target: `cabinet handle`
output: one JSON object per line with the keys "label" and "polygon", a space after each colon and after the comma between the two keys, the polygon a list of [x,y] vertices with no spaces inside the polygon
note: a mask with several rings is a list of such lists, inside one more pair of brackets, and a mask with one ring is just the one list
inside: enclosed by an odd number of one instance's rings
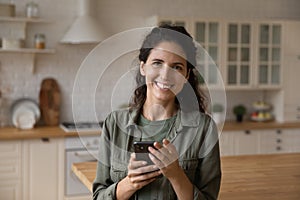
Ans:
{"label": "cabinet handle", "polygon": [[252,134],[251,133],[251,131],[249,130],[245,130],[245,134],[248,135]]}
{"label": "cabinet handle", "polygon": [[49,138],[41,138],[42,142],[46,142],[44,143],[48,142],[46,143],[50,142],[50,139]]}
{"label": "cabinet handle", "polygon": [[276,149],[277,151],[281,151],[282,148],[279,146],[277,146]]}
{"label": "cabinet handle", "polygon": [[276,143],[281,143],[282,141],[282,140],[278,138],[276,141],[278,142]]}
{"label": "cabinet handle", "polygon": [[283,131],[279,129],[275,132],[278,134],[281,134],[282,132]]}

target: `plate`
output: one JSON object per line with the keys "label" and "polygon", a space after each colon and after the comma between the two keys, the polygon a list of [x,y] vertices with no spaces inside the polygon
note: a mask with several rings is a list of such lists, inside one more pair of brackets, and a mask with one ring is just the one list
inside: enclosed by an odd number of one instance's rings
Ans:
{"label": "plate", "polygon": [[41,113],[38,105],[34,100],[25,98],[27,99],[20,99],[14,102],[12,106],[12,121],[14,126],[21,129],[29,129],[33,128],[36,123],[40,118]]}

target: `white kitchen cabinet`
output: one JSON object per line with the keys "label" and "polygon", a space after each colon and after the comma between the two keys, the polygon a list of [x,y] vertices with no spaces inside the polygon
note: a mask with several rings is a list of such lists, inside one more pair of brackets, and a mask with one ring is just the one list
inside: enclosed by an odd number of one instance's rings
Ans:
{"label": "white kitchen cabinet", "polygon": [[0,199],[7,200],[22,200],[22,183],[21,185],[22,178],[22,174],[21,169],[22,165],[21,160],[21,149],[22,145],[20,141],[1,141],[0,144]]}
{"label": "white kitchen cabinet", "polygon": [[[266,21],[264,22],[252,20],[244,21],[202,19],[192,18],[193,19],[185,18],[181,19],[168,17],[153,17],[150,25],[169,24],[183,25],[191,33],[195,40],[201,44],[208,54],[202,53],[200,57],[201,62],[198,62],[201,73],[207,85],[214,86],[219,82],[216,68],[221,72],[225,85],[226,89],[280,89],[282,81],[281,73],[282,69],[282,22],[272,21]],[[215,64],[218,68],[213,67]]]}
{"label": "white kitchen cabinet", "polygon": [[284,66],[283,75],[283,90],[284,108],[283,117],[285,121],[300,121],[300,92],[298,92],[297,88],[299,84],[300,66],[300,37],[299,39],[300,31],[300,22],[294,21],[293,22],[289,21],[284,24],[283,35],[284,53],[283,62]]}
{"label": "white kitchen cabinet", "polygon": [[244,155],[259,154],[260,152],[260,135],[259,131],[252,131],[247,130],[243,131],[224,131],[221,135],[220,143],[220,147],[221,155],[225,156],[226,155]]}
{"label": "white kitchen cabinet", "polygon": [[221,135],[220,142],[220,146],[221,156],[236,155],[262,154],[287,153],[300,152],[300,129],[291,129],[287,128],[285,129],[273,129],[255,130],[233,131],[224,131]]}
{"label": "white kitchen cabinet", "polygon": [[234,139],[234,149],[235,155],[244,155],[259,154],[260,152],[260,131],[246,130],[244,131],[237,131],[235,136]]}
{"label": "white kitchen cabinet", "polygon": [[285,131],[280,129],[271,129],[269,130],[261,130],[261,152],[259,153],[265,154],[282,153],[287,152],[286,146],[287,147],[285,138],[286,136]]}
{"label": "white kitchen cabinet", "polygon": [[249,22],[227,22],[225,28],[225,34],[224,38],[226,46],[224,49],[226,57],[224,80],[225,80],[226,88],[230,89],[231,88],[249,88],[253,86],[253,82],[252,78],[254,73],[254,69],[253,62],[255,58],[253,57],[254,47],[253,40],[254,42],[253,24]]}
{"label": "white kitchen cabinet", "polygon": [[192,25],[193,28],[191,33],[196,41],[201,45],[200,55],[197,59],[197,63],[199,67],[199,72],[202,76],[206,83],[211,87],[218,87],[222,80],[220,79],[221,75],[221,70],[218,66],[220,65],[221,59],[221,24],[217,21],[193,20]]}
{"label": "white kitchen cabinet", "polygon": [[260,22],[258,25],[258,38],[257,40],[258,44],[256,49],[258,53],[257,66],[257,83],[259,87],[267,88],[270,87],[275,87],[281,86],[281,77],[280,77],[282,65],[281,63],[282,61],[282,23],[272,22]]}
{"label": "white kitchen cabinet", "polygon": [[286,152],[300,152],[300,129],[287,129],[285,130],[284,131],[284,140],[285,148]]}
{"label": "white kitchen cabinet", "polygon": [[27,140],[23,141],[23,173],[24,177],[23,182],[23,194],[24,200],[38,200],[42,199],[47,200],[63,200],[64,194],[64,144],[63,139],[46,139],[41,139]]}
{"label": "white kitchen cabinet", "polygon": [[235,155],[234,148],[234,138],[236,134],[237,133],[233,132],[225,131],[227,132],[222,132],[219,139],[220,151],[221,156],[224,156]]}

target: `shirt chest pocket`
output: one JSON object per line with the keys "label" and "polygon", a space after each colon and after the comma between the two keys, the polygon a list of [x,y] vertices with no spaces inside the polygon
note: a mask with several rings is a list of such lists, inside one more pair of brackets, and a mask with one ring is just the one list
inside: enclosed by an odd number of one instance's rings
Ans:
{"label": "shirt chest pocket", "polygon": [[185,173],[188,177],[190,180],[191,181],[193,182],[196,176],[197,170],[196,172],[199,160],[195,158],[192,159],[186,159],[179,161],[180,166],[181,166]]}
{"label": "shirt chest pocket", "polygon": [[118,182],[119,181],[125,177],[127,176],[127,166],[124,164],[117,163],[113,163],[111,167],[110,173],[112,181],[114,182]]}

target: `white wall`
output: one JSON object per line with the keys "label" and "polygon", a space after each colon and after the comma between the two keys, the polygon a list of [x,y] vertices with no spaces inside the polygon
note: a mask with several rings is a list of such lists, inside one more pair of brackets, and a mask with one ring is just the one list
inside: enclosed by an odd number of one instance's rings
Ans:
{"label": "white wall", "polygon": [[[47,47],[56,49],[56,53],[52,55],[36,55],[36,71],[34,74],[30,72],[30,56],[26,54],[22,54],[0,53],[0,88],[4,96],[10,103],[19,98],[24,97],[29,97],[38,100],[40,85],[43,78],[48,77],[54,77],[60,85],[62,96],[61,121],[72,120],[72,104],[71,97],[74,80],[78,69],[81,63],[88,54],[94,47],[94,45],[65,45],[58,42],[62,37],[64,33],[75,18],[77,11],[77,0],[35,0],[39,5],[41,17],[49,19],[52,23],[28,26],[27,46],[32,46],[34,33],[41,32],[46,33],[47,41]],[[146,20],[153,15],[172,16],[183,16],[204,18],[257,19],[275,18],[278,19],[300,19],[300,1],[296,0],[226,0],[153,0],[150,2],[146,0],[97,0],[97,16],[100,24],[108,33],[113,34],[132,28],[147,26]],[[103,94],[98,102],[97,109],[98,115],[102,120],[110,110],[110,99]],[[30,0],[14,0],[17,10],[17,16],[24,16],[25,8],[25,4]],[[228,94],[229,109],[235,102],[236,93]],[[81,110],[83,119],[88,119],[91,113],[87,112],[82,103]],[[243,96],[247,102],[260,93],[256,94],[247,93]],[[122,100],[128,93],[119,91],[118,98]],[[107,78],[109,79],[115,77],[113,70]],[[0,2],[9,2],[9,0],[0,0]],[[82,96],[86,95],[83,87]],[[105,83],[101,83],[101,87],[105,87]]]}

